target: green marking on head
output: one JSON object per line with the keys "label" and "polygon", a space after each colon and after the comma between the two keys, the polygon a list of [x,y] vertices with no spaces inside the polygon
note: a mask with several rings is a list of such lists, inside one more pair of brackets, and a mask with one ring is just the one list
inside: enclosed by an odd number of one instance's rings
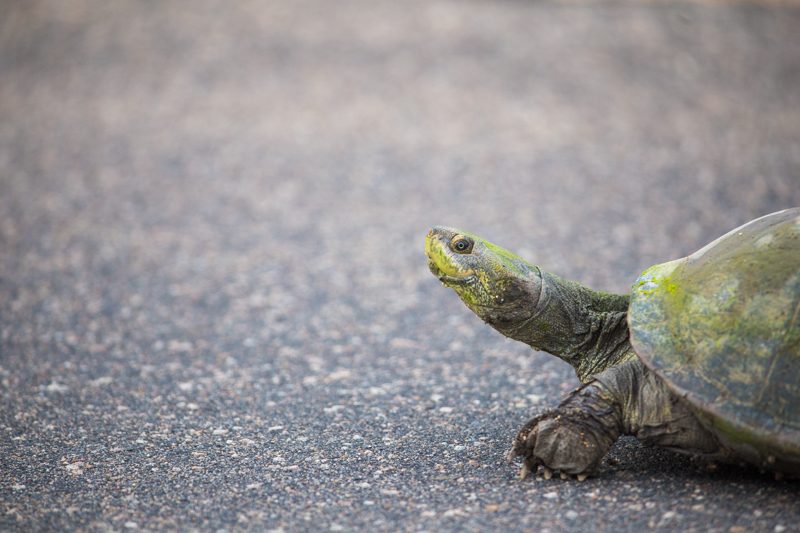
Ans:
{"label": "green marking on head", "polygon": [[508,319],[506,315],[513,314],[519,301],[524,299],[527,304],[535,303],[535,292],[532,296],[532,275],[538,275],[538,269],[514,254],[471,233],[445,227],[433,227],[426,237],[425,250],[432,273],[445,285],[455,290],[466,305],[487,322]]}
{"label": "green marking on head", "polygon": [[514,254],[471,233],[444,227],[434,227],[427,235],[425,247],[431,271],[444,285],[453,289],[467,306],[483,320],[505,336],[560,357],[573,366],[582,381],[631,355],[627,326],[624,322],[629,300],[627,296],[594,291],[576,283],[543,271]]}

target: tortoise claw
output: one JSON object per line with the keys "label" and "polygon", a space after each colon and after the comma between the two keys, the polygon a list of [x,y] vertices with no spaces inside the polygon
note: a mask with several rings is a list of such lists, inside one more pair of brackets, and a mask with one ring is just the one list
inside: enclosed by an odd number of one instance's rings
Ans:
{"label": "tortoise claw", "polygon": [[589,474],[583,473],[577,475],[577,480],[581,482],[585,481],[587,479],[588,475]]}
{"label": "tortoise claw", "polygon": [[545,480],[549,480],[551,479],[553,475],[553,471],[549,468],[545,466],[543,469],[543,476]]}
{"label": "tortoise claw", "polygon": [[522,480],[526,479],[531,472],[531,469],[527,461],[524,461],[519,473],[519,479]]}
{"label": "tortoise claw", "polygon": [[508,463],[511,463],[518,455],[518,454],[515,447],[511,447],[506,454],[506,459]]}

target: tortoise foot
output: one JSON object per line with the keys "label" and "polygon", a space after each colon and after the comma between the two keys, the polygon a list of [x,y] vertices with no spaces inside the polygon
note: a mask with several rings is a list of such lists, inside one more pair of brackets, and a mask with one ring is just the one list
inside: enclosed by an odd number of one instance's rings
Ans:
{"label": "tortoise foot", "polygon": [[523,479],[533,472],[540,471],[543,478],[549,481],[557,472],[561,479],[577,478],[580,482],[595,472],[608,447],[596,445],[596,441],[581,419],[575,420],[559,409],[541,414],[530,421],[520,430],[508,455],[509,460],[521,456],[523,463],[519,477]]}
{"label": "tortoise foot", "polygon": [[524,462],[519,477],[525,477],[541,468],[542,477],[547,480],[552,478],[556,472],[562,480],[575,478],[582,482],[590,475],[596,473],[603,457],[618,436],[613,412],[595,387],[588,386],[577,390],[571,395],[556,409],[545,412],[532,419],[521,428],[508,455],[510,460],[520,456]]}

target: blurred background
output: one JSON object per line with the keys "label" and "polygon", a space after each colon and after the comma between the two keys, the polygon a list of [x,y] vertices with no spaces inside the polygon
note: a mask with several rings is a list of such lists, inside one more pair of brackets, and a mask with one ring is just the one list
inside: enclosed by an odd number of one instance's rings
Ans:
{"label": "blurred background", "polygon": [[516,482],[502,455],[518,426],[578,384],[570,367],[502,338],[482,324],[427,272],[423,237],[432,224],[453,225],[479,234],[554,272],[606,290],[626,292],[642,268],[687,254],[751,218],[800,203],[800,9],[792,2],[683,2],[361,1],[32,1],[3,3],[0,24],[0,443],[0,527],[10,529],[196,528],[430,530],[524,529],[535,505],[538,530],[577,530],[602,518],[604,526],[781,531],[799,520],[796,485],[770,483],[755,472],[726,469],[712,473],[686,459],[623,441],[599,479],[587,484]]}

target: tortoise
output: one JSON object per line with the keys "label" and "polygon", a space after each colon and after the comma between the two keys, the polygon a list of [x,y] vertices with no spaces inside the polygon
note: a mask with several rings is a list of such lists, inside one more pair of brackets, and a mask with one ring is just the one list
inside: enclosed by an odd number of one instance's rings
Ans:
{"label": "tortoise", "polygon": [[597,472],[603,457],[620,435],[634,435],[645,445],[658,446],[719,461],[745,463],[789,477],[800,477],[800,207],[766,215],[736,228],[687,257],[649,267],[636,279],[628,296],[592,290],[576,282],[562,279],[475,235],[447,227],[435,227],[427,234],[425,248],[431,272],[446,286],[452,288],[472,311],[503,335],[559,357],[573,367],[582,384],[557,406],[526,422],[515,438],[508,458],[522,457],[521,478],[538,469],[549,480],[556,471],[565,479],[576,476],[580,481]]}

